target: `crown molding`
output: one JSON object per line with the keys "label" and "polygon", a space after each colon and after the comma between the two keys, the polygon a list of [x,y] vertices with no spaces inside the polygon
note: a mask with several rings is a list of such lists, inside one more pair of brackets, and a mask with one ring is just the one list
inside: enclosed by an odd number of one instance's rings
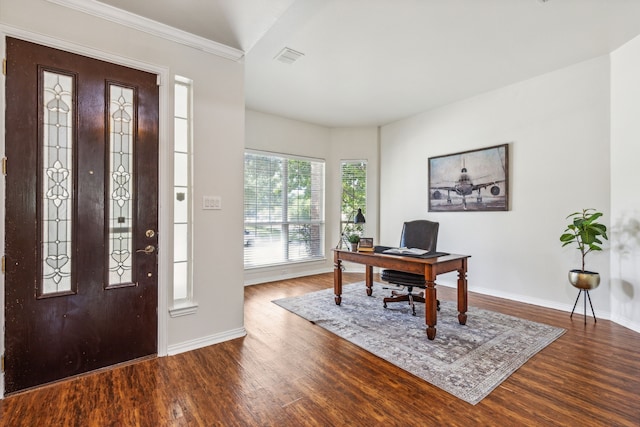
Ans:
{"label": "crown molding", "polygon": [[238,61],[242,59],[244,55],[243,51],[228,46],[193,34],[167,25],[99,2],[95,0],[46,0],[52,3],[88,14],[122,25],[162,38],[231,60]]}

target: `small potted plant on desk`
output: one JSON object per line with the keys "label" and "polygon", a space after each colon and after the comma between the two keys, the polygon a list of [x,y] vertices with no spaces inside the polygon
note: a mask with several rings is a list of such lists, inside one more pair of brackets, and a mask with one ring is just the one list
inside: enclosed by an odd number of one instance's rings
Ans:
{"label": "small potted plant on desk", "polygon": [[350,245],[350,250],[356,252],[358,248],[358,244],[360,240],[360,236],[356,234],[349,234],[348,236],[347,234],[347,239]]}
{"label": "small potted plant on desk", "polygon": [[580,296],[583,291],[585,292],[584,307],[585,325],[586,323],[586,300],[588,297],[594,319],[597,322],[588,291],[597,288],[600,282],[600,277],[599,273],[585,270],[585,259],[586,255],[593,251],[602,251],[600,245],[603,243],[601,239],[608,240],[606,226],[597,221],[603,214],[593,209],[583,209],[582,212],[576,212],[567,216],[567,220],[571,218],[571,222],[560,237],[563,247],[575,243],[581,254],[582,264],[582,268],[570,270],[568,275],[570,283],[575,287],[580,289],[570,317],[572,316]]}

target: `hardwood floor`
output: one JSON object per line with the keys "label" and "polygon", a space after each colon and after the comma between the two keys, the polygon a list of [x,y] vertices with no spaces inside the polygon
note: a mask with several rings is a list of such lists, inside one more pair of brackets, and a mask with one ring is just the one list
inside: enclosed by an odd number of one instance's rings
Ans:
{"label": "hardwood floor", "polygon": [[[174,356],[149,360],[92,374],[10,397],[0,402],[1,426],[403,426],[640,426],[640,334],[608,321],[589,319],[585,328],[581,314],[571,320],[567,313],[470,293],[468,304],[566,328],[568,332],[537,354],[477,405],[470,405],[273,304],[271,300],[332,287],[332,274],[315,276],[247,287],[245,305],[246,337]],[[439,287],[438,298],[455,300],[455,290]],[[363,275],[350,273],[344,276],[345,283],[363,280]]]}

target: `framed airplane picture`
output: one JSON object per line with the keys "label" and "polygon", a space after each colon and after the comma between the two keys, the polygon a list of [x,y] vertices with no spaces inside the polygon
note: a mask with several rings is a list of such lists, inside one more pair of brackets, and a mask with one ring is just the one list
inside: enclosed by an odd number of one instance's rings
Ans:
{"label": "framed airplane picture", "polygon": [[495,146],[428,158],[428,211],[433,212],[474,211],[508,211],[509,187],[509,166],[508,143]]}

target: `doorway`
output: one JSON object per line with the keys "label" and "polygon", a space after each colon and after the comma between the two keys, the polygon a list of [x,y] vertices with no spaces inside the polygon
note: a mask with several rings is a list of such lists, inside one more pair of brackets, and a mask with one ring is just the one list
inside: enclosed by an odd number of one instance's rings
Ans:
{"label": "doorway", "polygon": [[6,173],[5,230],[5,391],[9,394],[78,374],[157,353],[158,258],[158,78],[153,74],[12,38],[6,38],[7,57],[5,129]]}

